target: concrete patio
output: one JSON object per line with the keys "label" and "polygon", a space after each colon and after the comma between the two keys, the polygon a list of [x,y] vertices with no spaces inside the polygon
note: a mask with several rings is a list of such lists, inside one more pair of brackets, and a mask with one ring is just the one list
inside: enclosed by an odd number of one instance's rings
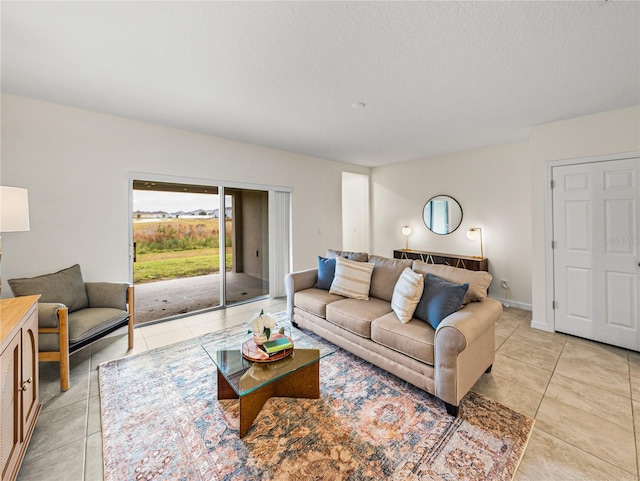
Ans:
{"label": "concrete patio", "polygon": [[[134,321],[136,325],[142,323],[164,319],[214,307],[221,305],[220,296],[220,274],[215,274],[209,275],[160,281],[135,285]],[[268,283],[246,274],[227,272],[226,277],[227,306],[268,295]]]}

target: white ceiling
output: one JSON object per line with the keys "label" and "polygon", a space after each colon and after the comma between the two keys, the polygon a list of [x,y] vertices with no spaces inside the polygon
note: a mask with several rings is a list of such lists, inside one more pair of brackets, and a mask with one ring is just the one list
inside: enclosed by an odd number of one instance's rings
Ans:
{"label": "white ceiling", "polygon": [[[640,103],[640,2],[511,2],[1,2],[2,92],[28,97],[364,166],[377,166],[526,138],[529,126]],[[366,108],[352,109],[353,102],[365,102]]]}

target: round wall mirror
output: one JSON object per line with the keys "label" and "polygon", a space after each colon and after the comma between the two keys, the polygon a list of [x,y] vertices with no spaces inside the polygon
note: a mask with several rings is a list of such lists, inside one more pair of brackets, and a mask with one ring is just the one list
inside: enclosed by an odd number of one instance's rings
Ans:
{"label": "round wall mirror", "polygon": [[428,229],[437,234],[443,235],[452,233],[460,226],[462,219],[462,209],[460,205],[454,198],[444,195],[439,195],[431,198],[425,205],[423,211],[423,220]]}

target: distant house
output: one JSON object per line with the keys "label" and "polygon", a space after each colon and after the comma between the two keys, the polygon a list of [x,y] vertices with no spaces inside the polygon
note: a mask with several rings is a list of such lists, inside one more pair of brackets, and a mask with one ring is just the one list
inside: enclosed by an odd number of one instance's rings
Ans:
{"label": "distant house", "polygon": [[[226,207],[225,210],[225,218],[229,218],[229,220],[232,216],[232,208],[230,207]],[[219,218],[219,209],[215,209],[214,211],[213,209],[213,217],[215,218]]]}
{"label": "distant house", "polygon": [[136,211],[133,213],[135,219],[159,219],[166,218],[174,216],[164,211],[156,211],[152,212],[144,211]]}
{"label": "distant house", "polygon": [[[208,218],[206,217],[215,218],[219,218],[219,209],[212,210],[196,209],[190,212],[184,211],[178,211],[169,213],[164,211],[134,211],[133,213],[134,219],[154,219],[187,218]],[[229,206],[226,210],[226,218],[231,218],[232,209]]]}

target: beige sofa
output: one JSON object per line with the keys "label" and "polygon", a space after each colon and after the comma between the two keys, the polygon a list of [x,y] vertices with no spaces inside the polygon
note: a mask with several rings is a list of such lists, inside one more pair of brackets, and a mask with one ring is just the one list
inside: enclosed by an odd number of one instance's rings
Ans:
{"label": "beige sofa", "polygon": [[[367,260],[374,264],[368,300],[346,298],[315,287],[318,279],[318,268],[291,273],[285,278],[288,316],[294,324],[310,330],[367,361],[440,398],[445,404],[448,413],[455,416],[461,400],[483,374],[490,371],[495,357],[495,323],[502,314],[502,304],[486,295],[491,279],[490,274],[418,261],[391,259],[373,255]],[[469,282],[465,306],[444,319],[435,330],[428,323],[416,318],[405,324],[399,321],[391,306],[394,287],[401,273],[407,266],[424,275],[430,273],[451,282],[460,283]],[[337,251],[329,251],[326,257],[350,255]]]}

